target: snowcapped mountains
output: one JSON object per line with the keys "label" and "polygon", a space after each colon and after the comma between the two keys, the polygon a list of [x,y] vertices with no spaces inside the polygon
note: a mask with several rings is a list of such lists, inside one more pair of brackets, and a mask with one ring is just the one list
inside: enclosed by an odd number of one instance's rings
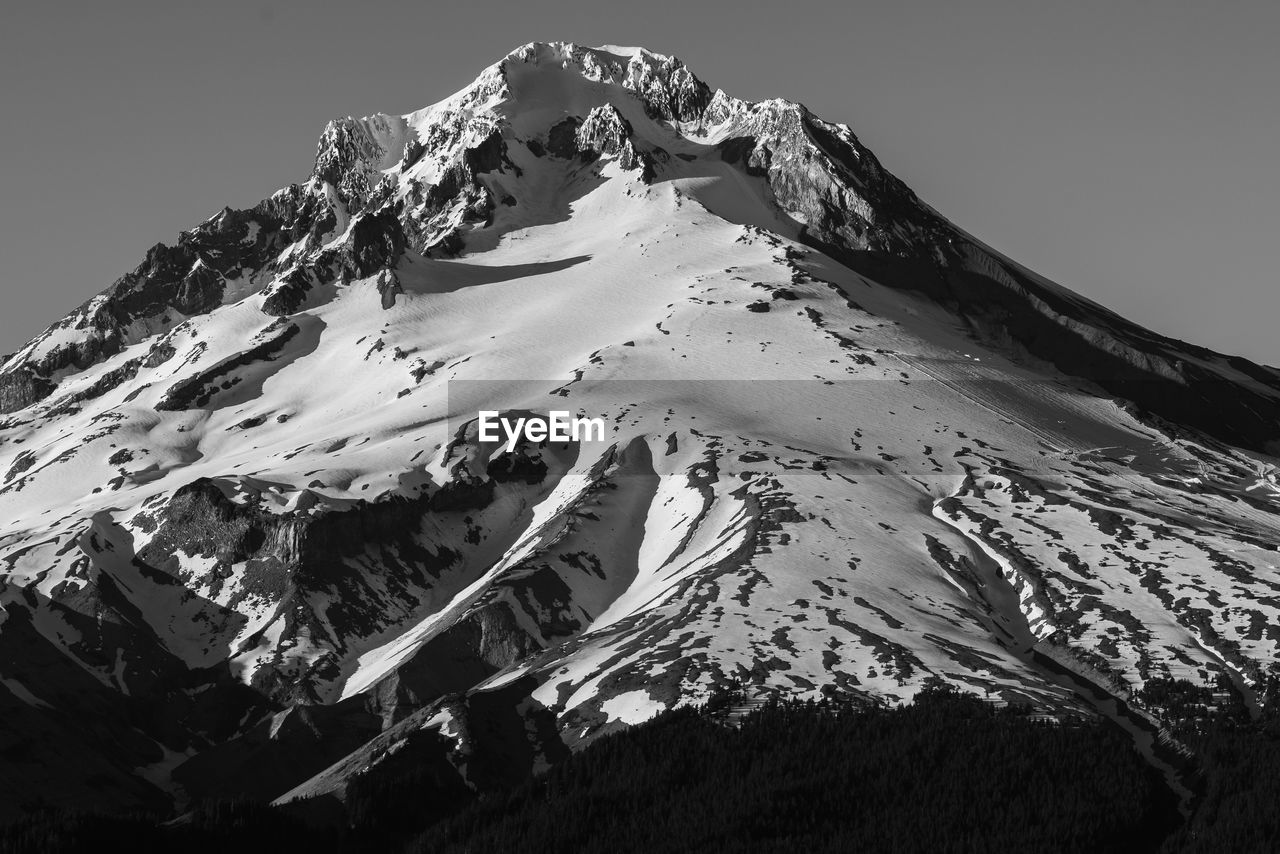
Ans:
{"label": "snowcapped mountains", "polygon": [[[1247,700],[1275,666],[1280,643],[1280,372],[1155,335],[1009,261],[949,223],[882,167],[851,131],[786,100],[748,103],[709,88],[679,61],[640,49],[551,43],[519,47],[454,96],[410,115],[336,120],[323,130],[311,175],[245,210],[226,209],[147,254],[139,266],[5,360],[0,375],[0,739],[0,800],[12,813],[38,804],[163,807],[205,795],[340,795],[345,780],[431,730],[450,741],[449,759],[475,784],[541,767],[589,739],[737,681],[753,694],[840,691],[895,703],[935,676],[997,701],[1026,701],[1053,711],[1116,714],[1150,740],[1131,693],[1154,675],[1229,682]],[[484,410],[526,414],[565,410],[606,419],[605,441],[523,443],[514,451],[480,440],[476,418]]]}

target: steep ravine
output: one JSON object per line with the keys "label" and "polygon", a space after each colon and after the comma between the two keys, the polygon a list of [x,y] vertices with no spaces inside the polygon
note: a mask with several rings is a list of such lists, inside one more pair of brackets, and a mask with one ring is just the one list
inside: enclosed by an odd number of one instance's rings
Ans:
{"label": "steep ravine", "polygon": [[[970,561],[982,584],[971,592],[997,618],[992,621],[998,641],[1048,682],[1069,690],[1086,705],[1122,729],[1131,739],[1135,748],[1162,776],[1179,801],[1179,810],[1184,817],[1190,815],[1194,794],[1188,785],[1178,745],[1153,721],[1131,706],[1106,685],[1108,680],[1091,673],[1089,668],[1064,650],[1036,637],[1031,628],[1025,602],[1031,598],[1020,596],[1016,587],[1018,572],[996,549],[946,515],[946,498],[934,501],[932,515],[970,543]],[[949,498],[959,496],[969,481],[968,476]],[[1022,584],[1029,589],[1029,581]]]}

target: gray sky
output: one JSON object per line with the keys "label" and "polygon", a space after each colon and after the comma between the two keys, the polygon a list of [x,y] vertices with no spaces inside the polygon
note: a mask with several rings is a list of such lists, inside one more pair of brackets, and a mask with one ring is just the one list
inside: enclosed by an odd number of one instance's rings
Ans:
{"label": "gray sky", "polygon": [[1280,247],[1280,4],[1269,2],[885,0],[877,4],[789,1],[471,2],[133,2],[31,4],[6,9],[0,44],[0,354],[13,349],[139,262],[150,244],[169,240],[225,205],[246,206],[308,173],[318,135],[329,117],[415,110],[454,92],[513,47],[536,39],[637,45],[679,56],[707,83],[743,98],[782,97],[802,102],[826,119],[848,122],[886,165],[956,224],[1025,265],[1158,331],[1272,364],[1280,364],[1280,343],[1271,332],[1280,312],[1276,263]]}

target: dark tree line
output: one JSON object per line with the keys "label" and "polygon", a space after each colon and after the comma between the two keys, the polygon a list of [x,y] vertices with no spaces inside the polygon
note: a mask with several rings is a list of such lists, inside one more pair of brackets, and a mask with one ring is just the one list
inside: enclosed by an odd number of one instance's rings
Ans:
{"label": "dark tree line", "polygon": [[719,695],[704,707],[680,709],[599,741],[537,778],[478,796],[459,782],[436,735],[418,734],[388,762],[350,782],[345,814],[327,828],[309,825],[298,814],[249,803],[208,803],[181,817],[45,812],[0,829],[0,852],[101,852],[126,845],[135,850],[248,853],[299,849],[363,854],[375,852],[593,852],[661,854],[665,852],[1032,852],[1270,852],[1280,850],[1280,724],[1271,713],[1255,721],[1235,709],[1215,710],[1212,694],[1185,685],[1156,683],[1146,702],[1175,709],[1197,754],[1197,807],[1187,821],[1178,816],[1174,796],[1122,733],[1103,721],[1043,722],[1016,708],[999,709],[935,683],[902,709],[860,705],[836,698],[807,703],[773,702],[739,717],[730,713],[737,701],[730,693]]}
{"label": "dark tree line", "polygon": [[1256,714],[1228,678],[1221,677],[1214,686],[1201,686],[1184,679],[1150,679],[1138,697],[1152,708],[1194,754],[1197,772],[1192,782],[1198,797],[1193,815],[1169,836],[1163,854],[1216,854],[1220,852],[1280,852],[1280,666],[1275,666],[1255,684]]}
{"label": "dark tree line", "polygon": [[649,724],[602,740],[542,776],[511,791],[492,794],[421,836],[413,850],[425,852],[503,851],[718,852],[954,852],[977,851],[1056,852],[1156,851],[1176,819],[1174,799],[1121,733],[1097,724],[1059,726],[1031,721],[1017,710],[998,711],[979,700],[935,687],[905,709],[863,708],[837,701],[770,704],[746,716],[738,729],[723,726],[696,709],[673,712]]}

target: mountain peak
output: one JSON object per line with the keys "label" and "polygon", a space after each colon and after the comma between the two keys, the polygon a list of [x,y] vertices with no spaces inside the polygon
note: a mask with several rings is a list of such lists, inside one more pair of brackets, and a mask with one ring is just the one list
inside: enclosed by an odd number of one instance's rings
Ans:
{"label": "mountain peak", "polygon": [[[517,48],[483,74],[472,86],[485,89],[491,79],[493,68],[506,75],[510,84],[512,77],[525,77],[531,69],[556,69],[574,72],[589,82],[620,87],[639,98],[654,117],[680,122],[696,120],[712,97],[712,91],[689,70],[681,60],[637,47],[588,47],[566,42],[533,42]],[[545,92],[530,92],[533,98],[545,96]]]}
{"label": "mountain peak", "polygon": [[[1151,334],[987,249],[925,205],[848,130],[786,100],[749,103],[707,88],[678,60],[637,49],[536,42],[517,49],[456,94],[413,113],[337,119],[323,128],[310,175],[245,209],[220,209],[28,343],[0,371],[0,652],[16,729],[40,745],[65,737],[105,781],[204,795],[341,791],[344,776],[395,754],[405,732],[437,729],[473,775],[485,773],[484,752],[537,765],[600,734],[735,683],[765,694],[819,695],[824,687],[869,700],[903,700],[937,678],[990,697],[1070,711],[1131,696],[1153,674],[1229,679],[1247,697],[1277,655],[1274,544],[1280,541],[1280,478],[1265,452],[1280,434],[1280,380],[1273,371]],[[555,418],[555,412],[600,422],[592,438],[526,432],[496,443],[482,424]],[[59,794],[85,777],[70,761],[35,794]],[[85,745],[75,723],[91,715],[110,736]],[[51,765],[35,754],[9,764],[13,777]]]}
{"label": "mountain peak", "polygon": [[[20,410],[53,394],[68,377],[225,300],[257,294],[268,314],[287,314],[314,303],[330,286],[377,274],[384,283],[405,251],[429,257],[453,257],[497,246],[511,230],[529,227],[546,194],[543,151],[559,162],[612,162],[645,187],[683,188],[716,216],[757,227],[821,250],[848,264],[884,277],[883,258],[902,270],[901,286],[926,293],[956,311],[983,337],[1006,341],[1065,370],[1084,375],[1158,413],[1170,414],[1164,384],[1193,385],[1241,416],[1226,427],[1197,408],[1179,408],[1174,417],[1256,448],[1273,440],[1275,372],[1153,336],[1002,258],[940,217],[885,168],[845,125],[825,122],[796,102],[775,99],[752,104],[711,89],[678,59],[635,47],[587,47],[565,42],[534,42],[516,48],[448,99],[408,114],[338,119],[327,124],[319,139],[310,180],[274,193],[253,209],[225,214],[183,234],[177,246],[152,249],[143,264],[12,356],[0,371],[0,411]],[[744,179],[747,196],[738,200],[706,189],[725,166]],[[587,176],[581,169],[559,174],[560,192],[575,193]],[[1088,342],[1088,359],[1078,365],[1059,337]],[[1244,394],[1223,391],[1226,375]]]}

